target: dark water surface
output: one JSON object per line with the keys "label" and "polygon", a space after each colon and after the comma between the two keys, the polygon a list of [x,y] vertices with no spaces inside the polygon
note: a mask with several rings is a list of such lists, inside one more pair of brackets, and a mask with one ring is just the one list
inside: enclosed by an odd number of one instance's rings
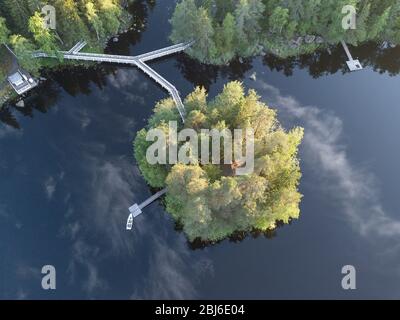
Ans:
{"label": "dark water surface", "polygon": [[[273,238],[249,236],[241,242],[226,241],[211,247],[194,250],[189,247],[183,234],[174,230],[174,223],[158,202],[151,205],[137,218],[132,232],[124,231],[129,206],[148,197],[151,193],[138,171],[133,157],[132,142],[136,132],[144,126],[156,101],[168,96],[165,92],[135,68],[104,65],[87,71],[83,68],[47,74],[48,81],[30,95],[26,108],[12,108],[1,111],[0,120],[0,298],[320,298],[400,298],[400,201],[398,183],[400,179],[400,124],[400,52],[399,48],[382,50],[377,45],[369,44],[353,50],[367,68],[361,72],[347,73],[345,66],[345,56],[341,49],[283,61],[270,56],[232,63],[230,67],[218,68],[199,65],[182,54],[155,61],[150,64],[175,85],[184,97],[197,85],[206,85],[212,98],[228,80],[240,79],[248,89],[255,88],[269,105],[278,109],[279,118],[287,129],[297,124],[305,127],[305,138],[300,151],[303,176],[300,188],[303,195],[300,219],[278,230]],[[145,26],[121,37],[119,43],[111,43],[108,52],[138,54],[168,45],[169,23],[174,1],[160,1],[151,9],[144,2],[132,8]],[[57,272],[57,290],[49,292],[41,289],[41,267],[47,264],[55,265]],[[341,288],[341,268],[349,263],[357,269],[357,290],[346,291]],[[253,72],[257,72],[257,82],[248,78]]]}

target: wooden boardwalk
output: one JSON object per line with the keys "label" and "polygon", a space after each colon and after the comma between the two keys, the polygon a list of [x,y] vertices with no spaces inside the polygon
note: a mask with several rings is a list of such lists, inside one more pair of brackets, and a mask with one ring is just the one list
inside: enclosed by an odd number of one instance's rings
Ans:
{"label": "wooden boardwalk", "polygon": [[185,109],[179,94],[179,91],[169,82],[154,70],[148,66],[145,62],[180,52],[184,51],[191,46],[194,42],[186,43],[182,43],[156,50],[136,56],[113,55],[107,54],[90,53],[80,52],[87,43],[84,41],[80,41],[68,51],[61,51],[56,55],[48,54],[44,52],[35,52],[32,54],[34,58],[57,58],[60,54],[64,59],[73,60],[100,62],[116,63],[133,65],[137,67],[161,86],[168,91],[175,103],[182,121],[185,122]]}

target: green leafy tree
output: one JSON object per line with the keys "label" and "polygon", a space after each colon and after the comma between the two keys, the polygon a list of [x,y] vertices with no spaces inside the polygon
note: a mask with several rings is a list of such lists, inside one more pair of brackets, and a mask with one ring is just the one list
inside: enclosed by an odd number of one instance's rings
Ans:
{"label": "green leafy tree", "polygon": [[173,31],[170,37],[172,41],[178,43],[178,42],[189,41],[196,39],[194,46],[189,50],[191,54],[201,61],[207,62],[206,61],[216,56],[216,49],[214,39],[214,28],[212,20],[207,9],[203,7],[197,8],[194,0],[184,0],[178,4],[174,13],[170,21],[173,26]]}
{"label": "green leafy tree", "polygon": [[19,35],[12,35],[10,38],[10,43],[13,48],[15,53],[18,58],[18,61],[21,66],[35,75],[39,73],[40,65],[39,60],[33,59],[31,54],[35,49],[35,45],[27,39]]}
{"label": "green leafy tree", "polygon": [[73,0],[53,0],[53,4],[56,10],[57,14],[57,32],[60,36],[64,43],[67,47],[71,47],[78,41],[82,39],[90,40],[90,33],[88,28],[81,17],[78,4]]}
{"label": "green leafy tree", "polygon": [[86,15],[91,27],[93,28],[96,33],[97,40],[103,39],[106,32],[105,31],[103,27],[103,23],[101,19],[98,14],[98,10],[97,9],[92,1],[88,1],[85,5]]}
{"label": "green leafy tree", "polygon": [[117,0],[96,0],[96,6],[98,10],[98,14],[102,21],[104,29],[109,33],[114,34],[118,31],[120,24],[119,18],[121,15],[121,8]]}
{"label": "green leafy tree", "polygon": [[288,23],[289,19],[289,11],[287,8],[283,8],[278,6],[274,10],[269,20],[270,28],[271,32],[280,34]]}
{"label": "green leafy tree", "polygon": [[30,12],[30,13],[34,13],[41,10],[41,9],[46,3],[44,1],[38,0],[26,0],[27,6]]}
{"label": "green leafy tree", "polygon": [[2,13],[7,20],[9,26],[13,33],[17,33],[23,35],[28,35],[27,21],[30,19],[31,13],[26,2],[18,0],[2,0],[0,4]]}
{"label": "green leafy tree", "polygon": [[197,35],[196,39],[195,50],[199,50],[198,52],[204,53],[206,57],[214,58],[216,54],[216,50],[214,40],[214,28],[210,17],[207,10],[201,7],[198,11],[195,17],[195,34]]}
{"label": "green leafy tree", "polygon": [[40,14],[37,12],[29,19],[28,26],[29,31],[33,34],[33,38],[38,45],[41,50],[48,53],[52,53],[57,50],[56,39],[52,32],[47,28],[45,27],[43,19]]}
{"label": "green leafy tree", "polygon": [[10,34],[10,32],[6,25],[6,21],[5,18],[1,17],[0,18],[0,44],[4,44],[8,43],[8,38]]}
{"label": "green leafy tree", "polygon": [[146,130],[140,130],[136,136],[134,143],[134,147],[135,157],[137,160],[142,173],[144,177],[149,184],[149,185],[153,187],[160,188],[165,186],[165,180],[167,176],[167,169],[160,165],[150,165],[146,160],[146,152],[148,148],[151,144],[151,142],[146,141]]}

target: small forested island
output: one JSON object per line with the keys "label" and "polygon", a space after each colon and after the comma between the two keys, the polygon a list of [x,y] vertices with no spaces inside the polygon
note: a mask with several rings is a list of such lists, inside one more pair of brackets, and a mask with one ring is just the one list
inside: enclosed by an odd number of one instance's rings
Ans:
{"label": "small forested island", "polygon": [[[204,63],[220,65],[228,63],[233,59],[239,57],[248,57],[265,53],[271,53],[282,58],[313,52],[317,49],[336,44],[342,40],[353,45],[357,45],[367,41],[388,42],[394,45],[400,44],[400,0],[356,0],[352,1],[344,0],[311,0],[307,1],[297,0],[206,0],[202,1],[192,0],[181,0],[177,5],[171,21],[173,29],[170,37],[172,41],[178,43],[184,41],[196,40],[195,45],[187,52],[193,57]],[[344,29],[341,22],[347,15],[341,11],[348,5],[352,5],[356,11],[356,22],[355,29]]]}
{"label": "small forested island", "polygon": [[[298,191],[298,186],[301,175],[298,156],[298,148],[303,136],[303,129],[298,127],[287,132],[278,122],[276,111],[268,107],[252,89],[246,94],[241,83],[236,81],[226,84],[222,92],[211,101],[207,101],[207,92],[202,88],[197,88],[187,96],[184,102],[187,113],[185,124],[180,121],[180,117],[172,99],[168,98],[157,103],[146,128],[139,131],[134,141],[134,154],[139,167],[145,179],[150,186],[157,188],[167,188],[166,199],[166,209],[181,227],[190,241],[199,240],[207,242],[213,242],[224,239],[238,231],[248,232],[253,230],[264,231],[274,229],[278,220],[287,223],[291,220],[299,217],[299,204],[302,196]],[[198,134],[203,129],[231,130],[252,128],[254,132],[254,169],[252,173],[243,175],[235,175],[235,161],[229,165],[223,164],[223,159],[217,164],[188,163],[162,164],[149,164],[146,157],[147,150],[154,142],[146,140],[147,132],[155,128],[162,130],[168,136],[170,128],[169,121],[179,122],[178,130],[193,128]],[[219,155],[223,157],[226,153],[221,149]]]}

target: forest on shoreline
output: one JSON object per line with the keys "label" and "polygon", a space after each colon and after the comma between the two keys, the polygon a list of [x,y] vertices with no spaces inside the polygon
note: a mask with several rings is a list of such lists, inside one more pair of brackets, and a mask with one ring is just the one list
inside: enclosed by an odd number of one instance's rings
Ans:
{"label": "forest on shoreline", "polygon": [[[280,58],[286,58],[314,52],[318,49],[337,44],[342,40],[353,45],[358,45],[369,41],[386,42],[395,45],[400,44],[400,0],[383,0],[379,1],[367,0],[319,0],[307,1],[295,0],[291,1],[279,0],[234,0],[230,1],[220,0],[181,0],[177,5],[171,20],[172,27],[171,40],[176,43],[186,41],[196,40],[195,45],[188,51],[189,55],[203,63],[219,65],[226,64],[238,57],[243,58],[270,53]],[[352,5],[356,10],[356,29],[344,29],[341,22],[345,16],[341,10],[347,5]]]}

